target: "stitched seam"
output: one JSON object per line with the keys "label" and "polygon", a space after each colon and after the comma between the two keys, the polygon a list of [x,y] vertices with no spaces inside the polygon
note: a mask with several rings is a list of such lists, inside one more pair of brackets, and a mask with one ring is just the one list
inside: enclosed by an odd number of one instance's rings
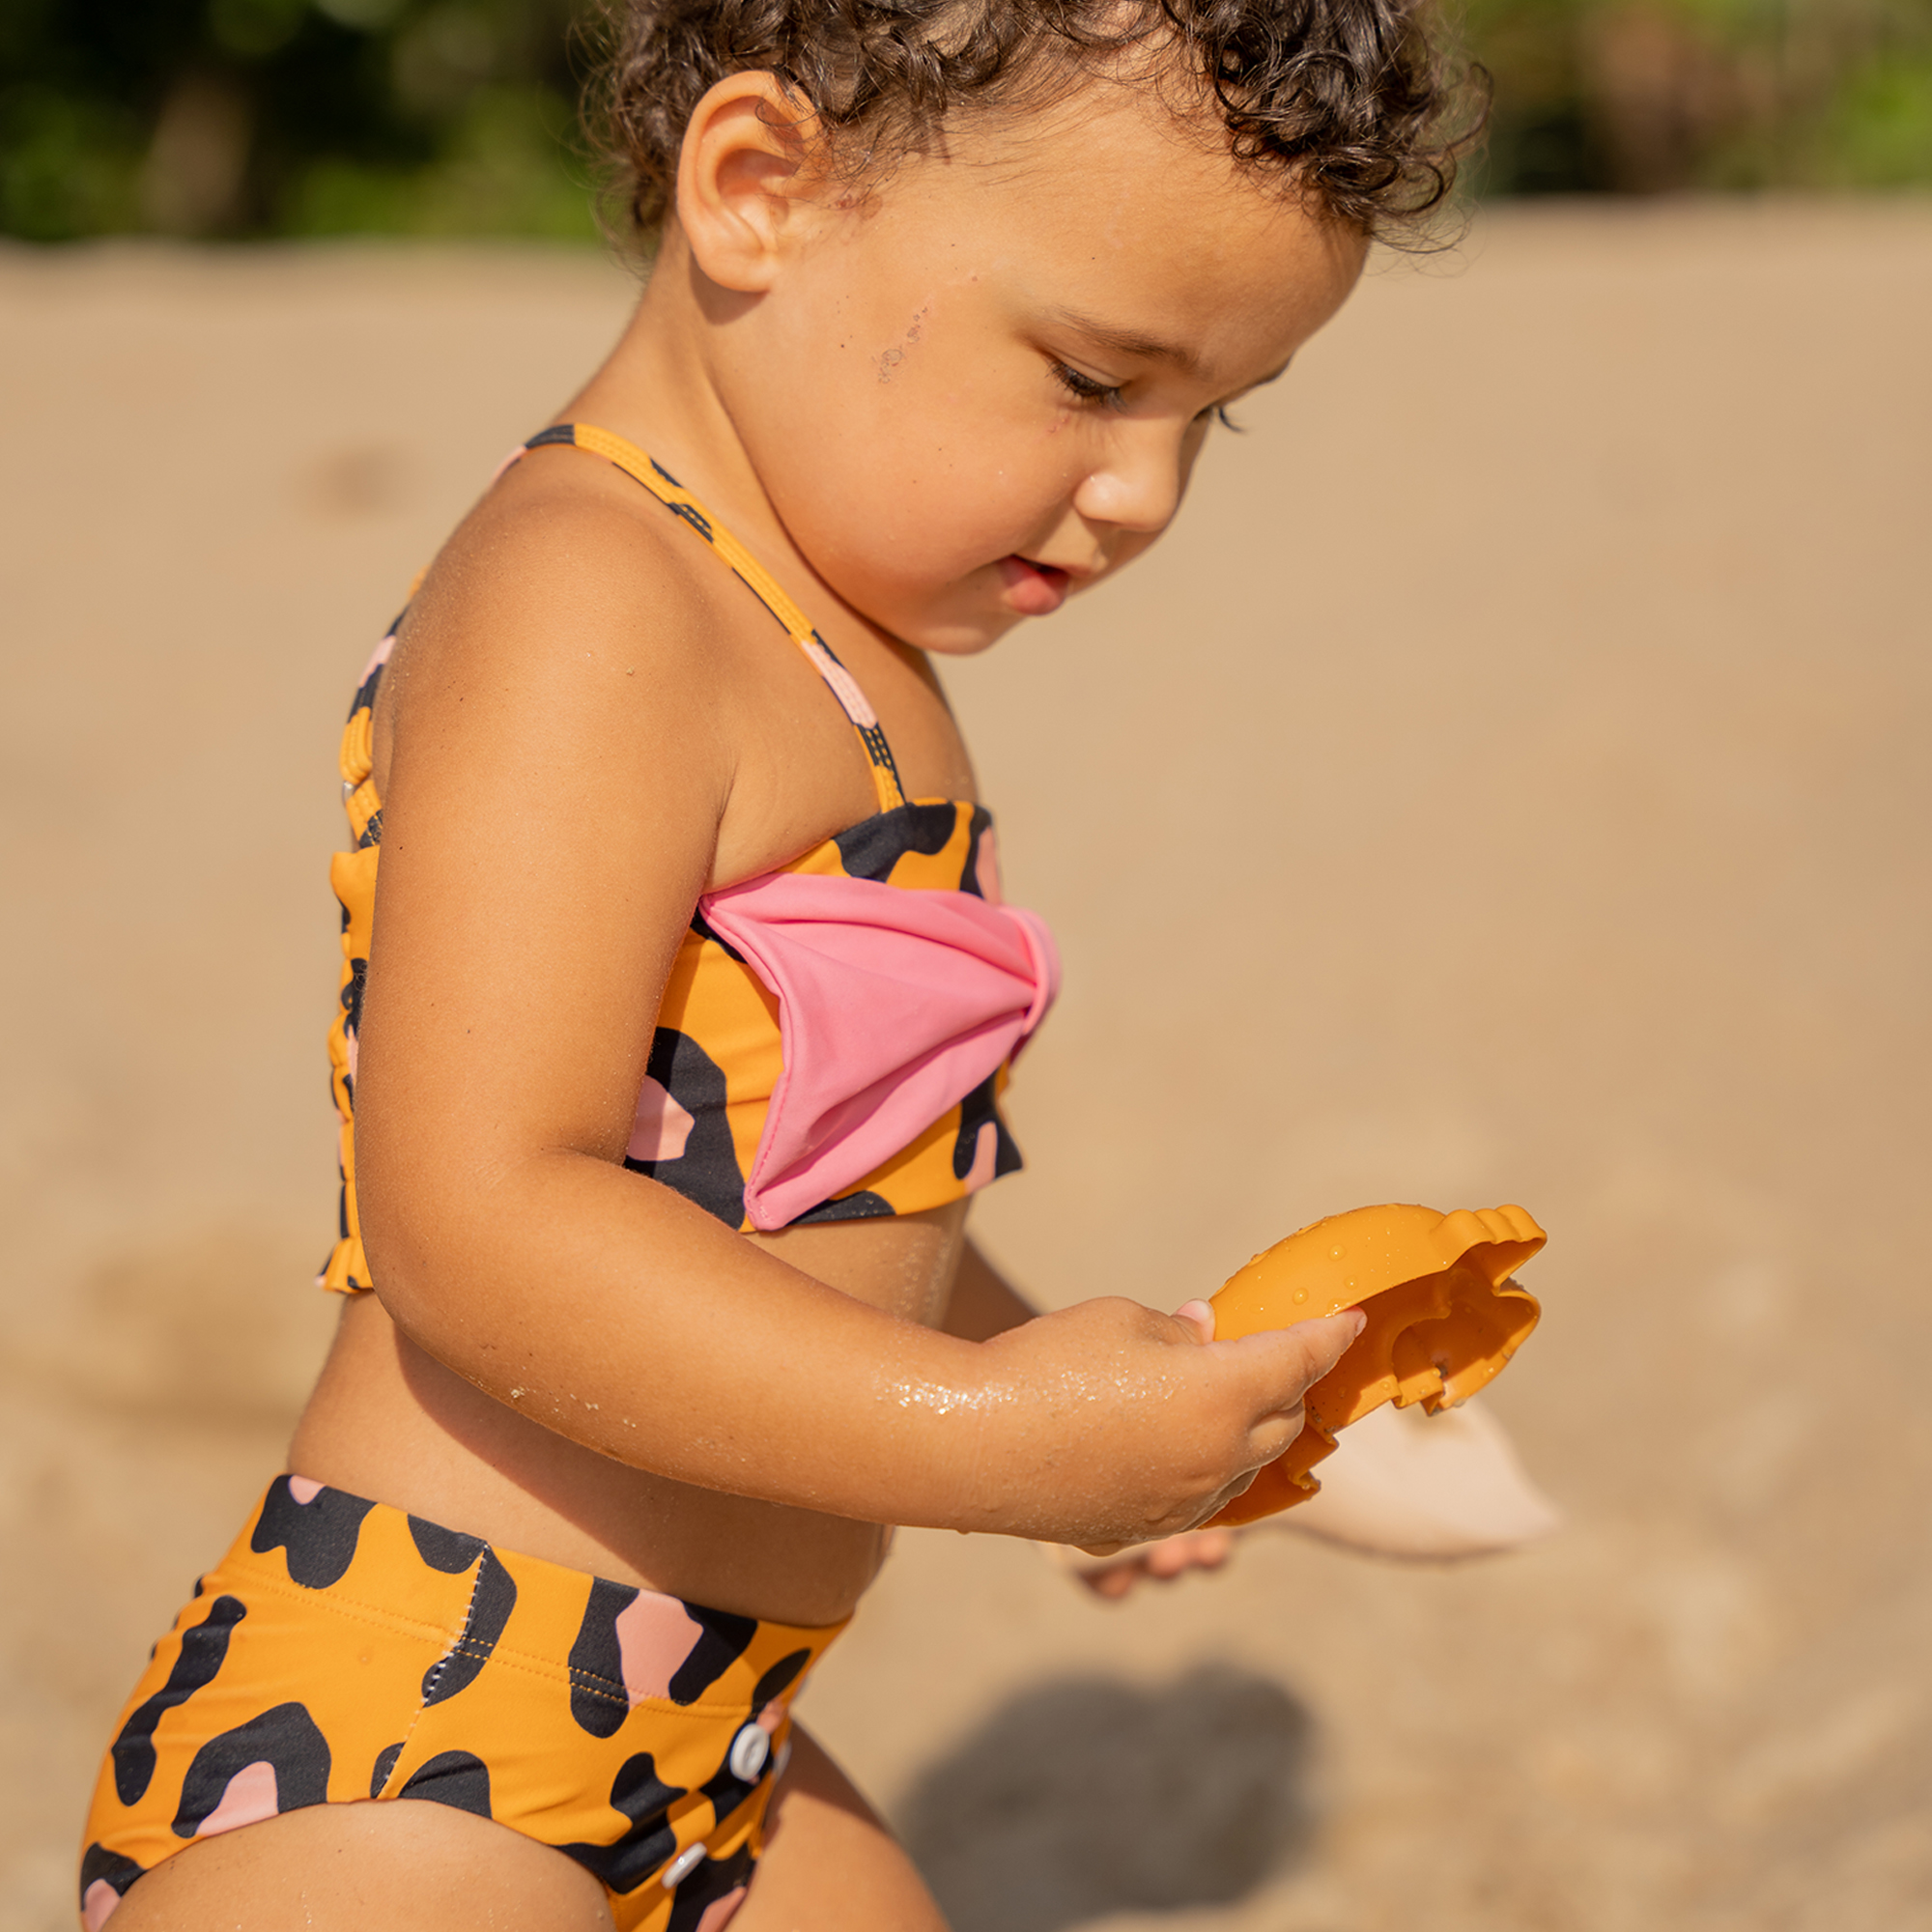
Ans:
{"label": "stitched seam", "polygon": [[427,1711],[433,1704],[441,1674],[453,1656],[466,1655],[463,1647],[474,1616],[489,1553],[487,1547],[477,1562],[462,1625],[448,1650],[432,1665],[423,1682],[422,1692],[388,1775],[377,1795],[379,1799],[386,1794],[408,1758],[410,1745]]}
{"label": "stitched seam", "polygon": [[[487,1544],[476,1561],[469,1600],[462,1623],[445,1652],[431,1667],[424,1680],[423,1692],[424,1708],[434,1701],[437,1689],[446,1667],[454,1658],[482,1656],[486,1661],[494,1645],[485,1650],[471,1635],[477,1601],[492,1554]],[[469,1642],[474,1648],[466,1651],[466,1642]]]}
{"label": "stitched seam", "polygon": [[250,1576],[231,1592],[246,1600],[248,1594],[272,1595],[307,1607],[324,1607],[352,1620],[371,1623],[398,1634],[431,1638],[446,1645],[454,1639],[450,1627],[413,1619],[378,1605],[364,1603],[357,1598],[336,1595],[334,1585],[320,1589],[282,1583],[270,1577]]}

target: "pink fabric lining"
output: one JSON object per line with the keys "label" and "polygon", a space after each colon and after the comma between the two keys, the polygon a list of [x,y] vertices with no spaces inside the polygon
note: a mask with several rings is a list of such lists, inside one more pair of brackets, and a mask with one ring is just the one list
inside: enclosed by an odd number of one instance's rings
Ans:
{"label": "pink fabric lining", "polygon": [[[871,880],[778,872],[707,895],[700,903],[710,928],[744,956],[779,1003],[782,1065],[746,1188],[746,1217],[756,1230],[774,1230],[857,1182],[911,1143],[1009,1059],[1035,1029],[1058,991],[1059,962],[1051,937],[1037,916],[956,891],[910,890]],[[990,1179],[992,1163],[981,1141],[968,1186]]]}

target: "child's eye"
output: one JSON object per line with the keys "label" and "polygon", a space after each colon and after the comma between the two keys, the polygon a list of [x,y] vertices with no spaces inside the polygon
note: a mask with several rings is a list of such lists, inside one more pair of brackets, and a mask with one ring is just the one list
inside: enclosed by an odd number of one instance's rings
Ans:
{"label": "child's eye", "polygon": [[1230,431],[1238,434],[1244,433],[1244,426],[1235,421],[1229,413],[1226,406],[1213,406],[1202,412],[1201,415],[1211,419]]}
{"label": "child's eye", "polygon": [[1122,388],[1104,384],[1061,362],[1055,361],[1051,365],[1057,381],[1074,396],[1084,401],[1098,402],[1111,410],[1123,406]]}

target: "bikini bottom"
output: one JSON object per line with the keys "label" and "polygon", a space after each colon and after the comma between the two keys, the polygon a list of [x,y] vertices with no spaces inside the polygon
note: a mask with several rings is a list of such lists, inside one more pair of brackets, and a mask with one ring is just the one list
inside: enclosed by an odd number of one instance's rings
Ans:
{"label": "bikini bottom", "polygon": [[764,1811],[789,1746],[789,1699],[841,1627],[794,1628],[728,1613],[535,1559],[294,1475],[273,1481],[241,1536],[160,1640],[125,1711],[92,1802],[80,1876],[81,1922],[98,1932],[141,1874],[197,1840],[310,1804],[359,1801],[428,1800],[497,1821],[577,1861],[603,1886],[619,1932],[718,1932],[739,1905],[764,1842]]}

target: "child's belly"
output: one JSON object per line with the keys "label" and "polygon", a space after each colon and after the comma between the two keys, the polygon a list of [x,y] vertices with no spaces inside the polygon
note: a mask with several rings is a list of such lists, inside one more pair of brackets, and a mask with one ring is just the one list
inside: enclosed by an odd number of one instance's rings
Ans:
{"label": "child's belly", "polygon": [[[834,1623],[848,1614],[882,1562],[891,1529],[696,1488],[621,1464],[541,1427],[474,1388],[403,1337],[373,1293],[345,1305],[336,1342],[290,1446],[289,1467],[297,1473],[547,1560],[742,1614],[805,1626]],[[797,1229],[754,1239],[841,1293],[930,1326],[943,1320],[962,1246],[966,1202],[923,1215]]]}

